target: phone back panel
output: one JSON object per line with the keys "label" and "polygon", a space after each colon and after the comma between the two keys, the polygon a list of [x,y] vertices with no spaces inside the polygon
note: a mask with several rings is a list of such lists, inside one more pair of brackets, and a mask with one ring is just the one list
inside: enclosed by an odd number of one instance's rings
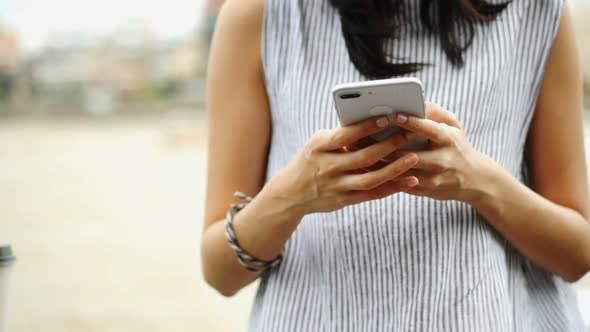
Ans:
{"label": "phone back panel", "polygon": [[[411,114],[423,118],[425,117],[425,107],[422,86],[419,80],[411,78],[396,78],[392,79],[370,81],[338,85],[333,90],[333,97],[341,125],[346,126],[369,118],[374,116],[385,115],[389,117],[392,123],[389,127],[378,133],[370,136],[376,140],[382,140],[401,130],[400,128],[393,124],[393,118],[397,112],[401,112]],[[422,138],[410,145],[403,148],[411,148],[425,145],[426,140]],[[355,98],[341,98],[343,96],[356,94],[361,95]]]}

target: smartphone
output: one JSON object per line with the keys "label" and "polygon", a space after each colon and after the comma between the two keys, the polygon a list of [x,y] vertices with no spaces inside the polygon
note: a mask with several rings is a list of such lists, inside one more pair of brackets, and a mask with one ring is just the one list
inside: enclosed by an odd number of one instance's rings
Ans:
{"label": "smartphone", "polygon": [[[345,126],[377,116],[382,115],[386,116],[390,119],[391,125],[383,130],[366,138],[359,144],[360,148],[385,139],[396,133],[404,130],[394,124],[394,117],[399,112],[410,114],[418,117],[425,118],[425,104],[422,83],[417,77],[397,78],[340,84],[331,89],[336,109],[341,125]],[[427,143],[427,139],[419,135],[416,139],[402,147],[402,149],[423,149]]]}

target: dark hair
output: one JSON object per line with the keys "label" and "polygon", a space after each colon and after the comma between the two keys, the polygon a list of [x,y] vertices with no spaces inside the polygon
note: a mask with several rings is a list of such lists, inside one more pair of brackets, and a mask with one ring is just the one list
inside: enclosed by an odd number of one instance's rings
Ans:
{"label": "dark hair", "polygon": [[[386,38],[396,37],[400,23],[395,23],[400,13],[400,8],[405,0],[330,0],[333,7],[339,12],[341,19],[342,31],[351,61],[362,74],[369,78],[386,78],[416,72],[428,64],[412,62],[402,63],[392,63],[393,57],[385,52],[383,44]],[[452,64],[459,67],[463,66],[464,62],[463,53],[472,44],[474,33],[474,24],[492,21],[507,7],[511,0],[500,4],[490,4],[483,0],[420,0],[420,19],[429,32],[438,34],[441,45],[447,57]]]}

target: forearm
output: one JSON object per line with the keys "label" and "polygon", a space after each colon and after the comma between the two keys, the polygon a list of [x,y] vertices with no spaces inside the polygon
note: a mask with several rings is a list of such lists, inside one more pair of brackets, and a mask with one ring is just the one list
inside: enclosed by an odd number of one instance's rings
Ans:
{"label": "forearm", "polygon": [[[288,202],[274,197],[263,190],[243,209],[234,216],[234,229],[240,245],[246,252],[260,260],[271,261],[279,255],[285,243],[296,228],[303,215],[301,211]],[[202,246],[202,263],[204,275],[208,283],[224,295],[230,296],[256,279],[256,274],[248,271],[239,264],[235,253],[229,246],[225,236],[225,219],[210,225],[203,235]]]}
{"label": "forearm", "polygon": [[590,268],[590,223],[579,213],[573,209],[559,205],[541,196],[517,180],[496,163],[491,162],[486,164],[480,185],[482,191],[478,198],[470,204],[522,254],[544,268],[561,276],[567,281],[575,281],[585,274]]}

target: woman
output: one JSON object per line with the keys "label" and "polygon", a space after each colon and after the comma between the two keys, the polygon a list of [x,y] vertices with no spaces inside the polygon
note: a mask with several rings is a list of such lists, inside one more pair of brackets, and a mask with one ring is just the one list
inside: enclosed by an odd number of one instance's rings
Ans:
{"label": "woman", "polygon": [[[222,9],[214,39],[209,80],[209,158],[205,224],[202,240],[203,275],[210,285],[228,297],[260,276],[261,280],[249,323],[250,331],[583,331],[582,322],[571,285],[590,269],[589,199],[583,141],[581,81],[571,19],[563,0],[466,1],[390,0],[230,0]],[[334,84],[403,75],[420,77],[428,100],[426,120],[398,114],[395,123],[408,131],[360,150],[349,149],[355,142],[382,129],[379,117],[339,129],[329,91]],[[226,240],[226,216],[230,203],[242,202],[231,196],[236,190],[255,197],[249,203],[231,211],[232,231]],[[397,149],[411,138],[410,132],[430,138],[428,149],[401,153]],[[368,172],[359,171],[387,155],[391,164]],[[261,265],[250,265],[249,256]]]}

